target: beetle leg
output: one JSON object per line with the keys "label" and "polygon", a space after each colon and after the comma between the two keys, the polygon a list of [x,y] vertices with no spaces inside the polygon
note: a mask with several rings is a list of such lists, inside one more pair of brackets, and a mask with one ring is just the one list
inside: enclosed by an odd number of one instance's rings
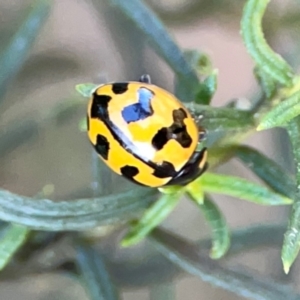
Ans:
{"label": "beetle leg", "polygon": [[207,131],[202,127],[198,126],[198,132],[199,130],[198,137],[198,141],[199,143],[205,140],[206,140],[207,136]]}
{"label": "beetle leg", "polygon": [[190,111],[192,117],[197,126],[199,133],[198,137],[198,141],[199,143],[205,140],[207,136],[207,131],[202,127],[201,123],[204,117],[202,114],[198,115],[197,115],[192,111]]}

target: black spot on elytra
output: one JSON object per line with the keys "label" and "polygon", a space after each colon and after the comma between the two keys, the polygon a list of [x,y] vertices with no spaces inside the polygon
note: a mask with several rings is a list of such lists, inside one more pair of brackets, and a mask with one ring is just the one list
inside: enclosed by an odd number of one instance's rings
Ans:
{"label": "black spot on elytra", "polygon": [[114,94],[122,94],[128,90],[128,83],[124,82],[119,82],[121,83],[113,83],[112,86],[112,90]]}
{"label": "black spot on elytra", "polygon": [[134,122],[145,119],[153,114],[153,110],[151,105],[151,101],[154,95],[154,93],[150,90],[146,88],[143,87],[138,90],[138,102],[131,105],[125,107],[122,111],[122,116],[123,118],[127,123]]}
{"label": "black spot on elytra", "polygon": [[157,150],[161,150],[167,142],[171,139],[173,139],[177,141],[183,148],[187,148],[191,145],[192,141],[192,140],[186,129],[186,127],[184,123],[184,119],[187,118],[187,114],[181,107],[180,109],[174,110],[173,113],[173,117],[174,123],[169,127],[164,127],[159,130],[153,138],[152,140],[152,144]]}
{"label": "black spot on elytra", "polygon": [[109,148],[109,143],[106,137],[100,134],[97,135],[96,145],[94,146],[98,154],[102,156],[103,159],[107,160],[108,156]]}
{"label": "black spot on elytra", "polygon": [[122,175],[130,179],[131,179],[139,173],[139,171],[137,167],[127,165],[123,167],[120,170]]}
{"label": "black spot on elytra", "polygon": [[181,108],[178,109],[173,111],[173,115],[174,123],[182,123],[183,119],[187,118],[187,113]]}
{"label": "black spot on elytra", "polygon": [[192,140],[186,129],[186,126],[184,125],[180,125],[178,128],[178,125],[172,125],[170,129],[171,133],[171,138],[174,138],[183,148],[187,148],[191,145],[192,141]]}
{"label": "black spot on elytra", "polygon": [[138,185],[145,186],[145,185],[135,180],[133,177],[139,173],[139,169],[133,166],[126,165],[120,169],[121,173],[124,177]]}
{"label": "black spot on elytra", "polygon": [[175,176],[176,172],[176,171],[173,165],[169,162],[163,161],[163,163],[157,166],[154,170],[153,175],[159,178],[164,178],[171,177]]}
{"label": "black spot on elytra", "polygon": [[168,133],[168,128],[164,127],[160,129],[153,138],[152,140],[152,144],[157,150],[161,150],[168,141],[170,139]]}
{"label": "black spot on elytra", "polygon": [[91,110],[90,115],[91,113],[91,118],[100,118],[98,119],[108,118],[108,109],[107,111],[109,101],[111,100],[111,97],[107,95],[98,95],[95,93],[94,92],[92,106],[91,105]]}

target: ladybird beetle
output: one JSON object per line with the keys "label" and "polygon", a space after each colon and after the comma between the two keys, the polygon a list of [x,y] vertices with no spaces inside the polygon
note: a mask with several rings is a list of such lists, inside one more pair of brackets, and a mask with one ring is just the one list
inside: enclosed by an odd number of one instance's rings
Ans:
{"label": "ladybird beetle", "polygon": [[201,175],[207,167],[207,151],[205,147],[200,151],[196,151],[197,144],[203,137],[204,129],[198,128],[189,112],[174,95],[151,83],[150,75],[143,75],[138,82],[117,82],[100,85],[93,93],[88,105],[87,120],[88,137],[97,152],[104,162],[115,172],[138,184],[153,187],[160,187],[166,185],[185,185]]}

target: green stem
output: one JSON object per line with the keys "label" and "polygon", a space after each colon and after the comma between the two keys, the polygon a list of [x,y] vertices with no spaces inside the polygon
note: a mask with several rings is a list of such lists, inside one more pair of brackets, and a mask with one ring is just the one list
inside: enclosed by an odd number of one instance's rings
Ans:
{"label": "green stem", "polygon": [[126,246],[125,247],[133,245],[139,242],[144,238],[170,214],[178,203],[181,197],[182,192],[177,192],[179,193],[162,194],[160,198],[148,209],[146,211],[136,224],[130,228],[130,230],[122,241],[122,246]]}
{"label": "green stem", "polygon": [[157,250],[169,260],[190,274],[198,277],[203,281],[207,282],[214,286],[221,288],[242,297],[254,300],[282,300],[284,299],[295,300],[299,299],[299,295],[292,291],[288,286],[275,282],[269,281],[262,277],[244,271],[232,269],[228,267],[223,267],[216,262],[209,259],[205,256],[193,245],[175,235],[168,234],[158,229],[151,234],[151,240]]}
{"label": "green stem", "polygon": [[21,68],[24,63],[27,56],[34,42],[45,22],[50,12],[52,1],[46,0],[40,0],[38,1],[34,1],[33,8],[28,16],[24,21],[22,25],[13,37],[10,43],[0,57],[0,98],[5,93],[8,82],[14,77]]}
{"label": "green stem", "polygon": [[84,244],[84,241],[79,241],[78,245],[76,245],[76,263],[80,271],[84,284],[89,295],[91,300],[115,300],[120,299],[116,288],[112,282],[105,263],[103,259],[99,253],[89,245]]}
{"label": "green stem", "polygon": [[0,190],[0,219],[6,221],[21,224],[33,229],[53,231],[80,230],[93,228],[101,224],[108,224],[120,222],[132,218],[149,206],[149,204],[155,200],[158,194],[155,189],[150,189],[139,187],[122,193],[87,199],[80,199],[69,201],[52,201],[48,199],[38,199],[17,195],[5,190]]}
{"label": "green stem", "polygon": [[170,36],[162,23],[157,17],[146,5],[143,0],[132,0],[128,1],[120,0],[110,0],[111,4],[118,8],[129,18],[133,21],[151,43],[158,52],[175,72],[179,78],[184,79],[187,85],[195,89],[198,85],[199,81],[196,73],[190,65],[189,65],[182,52]]}
{"label": "green stem", "polygon": [[241,23],[241,32],[247,49],[250,54],[256,63],[265,73],[278,82],[286,86],[291,86],[292,84],[293,72],[290,66],[285,62],[281,56],[274,52],[266,42],[262,29],[262,19],[266,9],[267,5],[271,0],[248,0],[244,8],[244,11]]}
{"label": "green stem", "polygon": [[[199,204],[198,201],[195,201],[198,206],[202,212],[206,220],[210,227],[212,232],[212,246],[210,252],[210,257],[214,259],[218,259],[224,256],[229,248],[230,244],[230,234],[225,217],[219,209],[217,205],[206,195],[205,196],[204,202]],[[190,194],[191,198],[193,196]]]}

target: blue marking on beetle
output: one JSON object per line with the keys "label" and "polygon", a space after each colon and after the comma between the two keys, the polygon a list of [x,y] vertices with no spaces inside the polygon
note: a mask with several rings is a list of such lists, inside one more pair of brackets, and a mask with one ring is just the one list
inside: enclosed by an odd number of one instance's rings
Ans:
{"label": "blue marking on beetle", "polygon": [[151,105],[151,101],[154,95],[153,92],[148,89],[143,87],[138,90],[138,103],[133,104],[126,107],[122,110],[122,116],[123,118],[127,123],[134,122],[145,119],[153,114],[153,111]]}

